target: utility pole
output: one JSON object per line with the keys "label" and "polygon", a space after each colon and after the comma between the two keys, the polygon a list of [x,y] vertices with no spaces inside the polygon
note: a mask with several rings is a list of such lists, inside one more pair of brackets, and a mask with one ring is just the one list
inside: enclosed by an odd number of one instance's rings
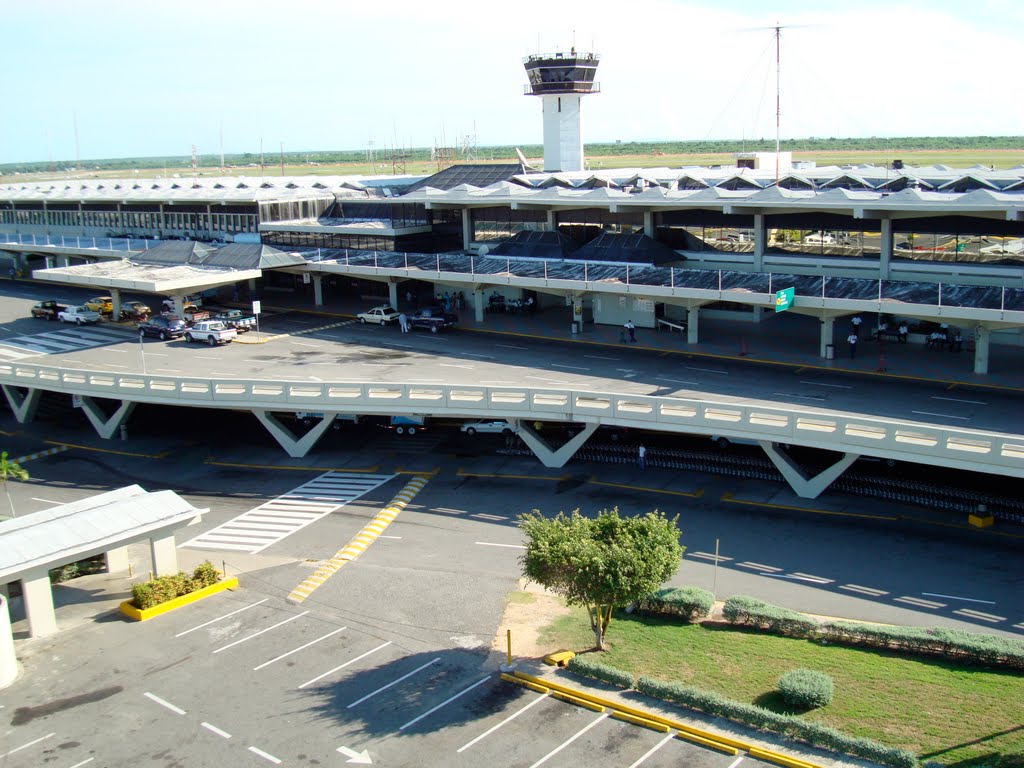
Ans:
{"label": "utility pole", "polygon": [[283,142],[280,142],[280,174],[283,178],[284,174],[284,159],[283,146]]}

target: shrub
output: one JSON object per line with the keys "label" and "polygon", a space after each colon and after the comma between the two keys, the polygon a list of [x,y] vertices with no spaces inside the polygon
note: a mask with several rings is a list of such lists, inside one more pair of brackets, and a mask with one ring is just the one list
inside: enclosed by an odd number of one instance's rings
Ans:
{"label": "shrub", "polygon": [[723,609],[723,615],[728,622],[736,624],[745,624],[781,635],[793,637],[807,637],[813,635],[819,626],[818,622],[796,611],[769,604],[755,598],[739,595],[726,599]]}
{"label": "shrub", "polygon": [[677,616],[686,621],[694,621],[707,617],[710,613],[714,603],[714,596],[706,590],[693,586],[686,586],[679,588],[665,588],[657,591],[640,601],[637,608],[640,612],[654,615]]}
{"label": "shrub", "polygon": [[627,689],[632,688],[634,684],[634,678],[632,674],[598,661],[591,655],[577,655],[568,663],[567,668],[572,672],[586,677],[603,681]]}
{"label": "shrub", "polygon": [[211,586],[220,580],[220,572],[214,567],[210,561],[205,561],[195,567],[192,578],[195,584],[197,589],[199,589]]}
{"label": "shrub", "polygon": [[800,709],[807,710],[819,708],[825,706],[831,702],[834,691],[834,684],[831,677],[823,673],[803,668],[788,671],[780,677],[778,684],[778,689],[783,699],[789,706]]}
{"label": "shrub", "polygon": [[144,583],[132,585],[132,603],[135,607],[143,610],[193,592],[219,582],[220,573],[207,561],[197,566],[192,577],[180,570],[177,574],[159,577]]}

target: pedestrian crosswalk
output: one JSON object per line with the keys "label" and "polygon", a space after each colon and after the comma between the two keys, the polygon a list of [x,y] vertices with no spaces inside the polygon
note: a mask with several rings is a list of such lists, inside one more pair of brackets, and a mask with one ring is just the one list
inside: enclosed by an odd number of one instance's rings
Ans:
{"label": "pedestrian crosswalk", "polygon": [[129,338],[125,333],[96,326],[82,326],[31,335],[0,339],[0,362],[12,362],[22,359],[41,355],[76,351],[121,342]]}
{"label": "pedestrian crosswalk", "polygon": [[182,547],[242,552],[256,554],[391,480],[393,475],[328,472],[296,488],[178,546]]}

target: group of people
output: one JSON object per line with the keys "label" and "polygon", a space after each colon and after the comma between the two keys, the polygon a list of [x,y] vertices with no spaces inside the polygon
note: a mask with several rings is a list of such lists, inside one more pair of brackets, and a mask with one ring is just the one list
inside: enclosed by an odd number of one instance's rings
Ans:
{"label": "group of people", "polygon": [[509,299],[496,291],[489,297],[488,306],[488,311],[493,312],[524,313],[532,314],[536,309],[536,301],[532,295],[528,295],[524,298]]}
{"label": "group of people", "polygon": [[[962,350],[963,344],[963,336],[959,329],[951,330],[947,324],[943,322],[937,330],[927,336],[927,346],[931,348],[938,348],[947,346],[951,351],[958,352]],[[889,337],[895,336],[901,344],[907,343],[909,330],[907,323],[901,320],[895,331],[891,331],[888,319],[882,316],[874,333],[874,340],[880,343]],[[860,329],[864,321],[860,315],[855,315],[851,320],[851,330],[847,340],[851,359],[856,357],[857,346],[861,336]]]}

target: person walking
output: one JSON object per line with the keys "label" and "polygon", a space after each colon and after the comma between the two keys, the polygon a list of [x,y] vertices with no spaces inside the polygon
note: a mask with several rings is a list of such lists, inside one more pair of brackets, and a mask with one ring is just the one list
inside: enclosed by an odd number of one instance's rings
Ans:
{"label": "person walking", "polygon": [[408,319],[404,312],[399,315],[398,319],[400,327],[402,333],[406,333],[409,332]]}
{"label": "person walking", "polygon": [[638,450],[638,464],[640,469],[645,471],[646,467],[646,457],[647,451],[646,447],[641,443]]}
{"label": "person walking", "polygon": [[908,327],[906,323],[902,322],[899,326],[898,332],[899,334],[899,342],[905,344],[907,343],[908,331]]}
{"label": "person walking", "polygon": [[863,321],[859,314],[853,317],[851,322],[853,327],[853,334],[859,338],[860,332],[860,327]]}
{"label": "person walking", "polygon": [[628,333],[630,343],[636,343],[635,326],[631,320],[627,320],[624,327]]}
{"label": "person walking", "polygon": [[855,358],[856,354],[857,347],[858,341],[858,337],[855,332],[851,332],[847,340],[849,345],[850,351],[850,357],[851,359]]}

